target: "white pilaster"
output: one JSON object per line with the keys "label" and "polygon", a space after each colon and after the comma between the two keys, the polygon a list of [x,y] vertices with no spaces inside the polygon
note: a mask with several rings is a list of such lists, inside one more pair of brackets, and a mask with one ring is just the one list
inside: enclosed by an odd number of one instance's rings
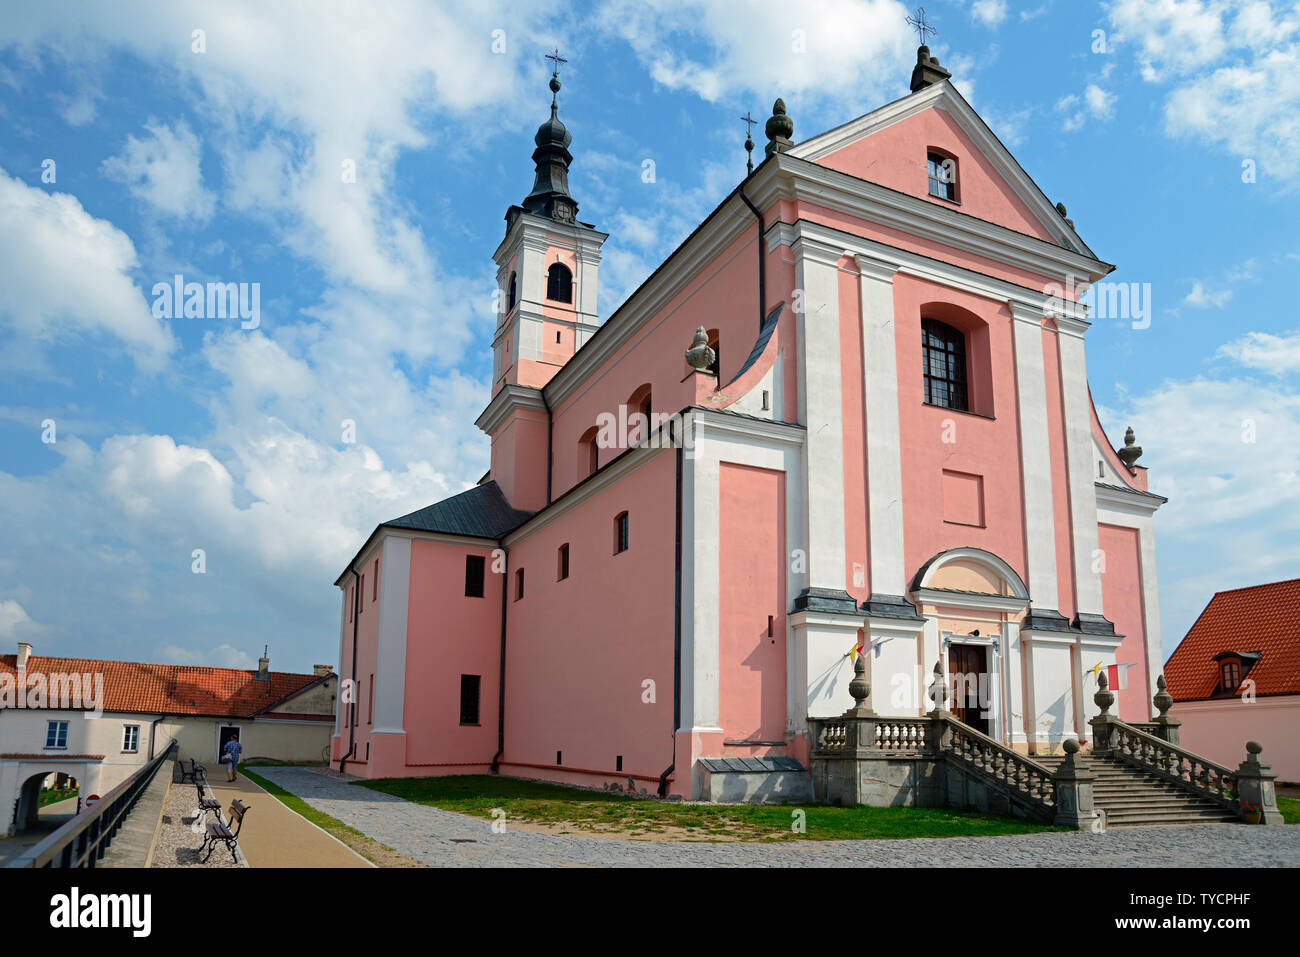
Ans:
{"label": "white pilaster", "polygon": [[860,270],[861,316],[864,356],[864,414],[866,430],[870,588],[873,593],[894,596],[903,596],[906,586],[902,517],[902,476],[893,280],[898,265],[858,254],[855,258]]}
{"label": "white pilaster", "polygon": [[404,733],[404,701],[411,545],[410,538],[387,536],[383,540],[381,560],[381,595],[379,613],[375,698],[373,703],[375,726],[372,733]]}
{"label": "white pilaster", "polygon": [[1033,605],[1037,609],[1059,610],[1055,531],[1053,515],[1052,479],[1042,335],[1041,312],[1011,301],[1013,323],[1021,452],[1025,532],[1029,588]]}
{"label": "white pilaster", "polygon": [[1103,615],[1097,520],[1097,507],[1094,472],[1095,462],[1094,441],[1091,428],[1091,406],[1088,389],[1083,331],[1087,324],[1058,316],[1057,320],[1070,507],[1072,531],[1076,614],[1099,616]]}
{"label": "white pilaster", "polygon": [[839,283],[838,250],[800,238],[793,243],[796,262],[796,284],[803,294],[803,315],[797,325],[800,362],[798,400],[800,420],[806,427],[804,480],[806,484],[808,567],[807,587],[843,591],[846,586],[846,564],[841,375],[840,370]]}

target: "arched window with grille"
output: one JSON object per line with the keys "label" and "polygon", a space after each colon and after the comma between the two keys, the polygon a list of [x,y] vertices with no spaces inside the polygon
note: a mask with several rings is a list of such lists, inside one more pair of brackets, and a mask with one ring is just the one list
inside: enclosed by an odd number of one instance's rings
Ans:
{"label": "arched window with grille", "polygon": [[547,296],[549,300],[566,303],[572,303],[572,274],[568,267],[558,262],[551,265],[548,270],[547,287]]}
{"label": "arched window with grille", "polygon": [[598,431],[597,426],[593,426],[584,433],[579,442],[577,461],[577,477],[579,481],[596,472],[598,467],[598,450],[597,439]]}
{"label": "arched window with grille", "polygon": [[964,412],[969,410],[965,335],[959,330],[935,319],[922,319],[922,344],[925,403]]}
{"label": "arched window with grille", "polygon": [[508,315],[514,309],[517,302],[517,274],[512,272],[509,278],[509,282],[507,292],[507,306],[506,311]]}

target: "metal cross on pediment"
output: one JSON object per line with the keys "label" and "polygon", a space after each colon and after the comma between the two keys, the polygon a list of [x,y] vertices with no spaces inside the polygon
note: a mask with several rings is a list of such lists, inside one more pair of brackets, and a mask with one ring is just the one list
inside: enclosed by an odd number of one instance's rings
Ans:
{"label": "metal cross on pediment", "polygon": [[926,13],[923,7],[918,7],[913,16],[906,17],[906,23],[918,32],[919,41],[920,45],[927,45],[928,38],[937,34],[937,29],[932,26],[926,18]]}
{"label": "metal cross on pediment", "polygon": [[569,62],[560,55],[557,47],[552,54],[545,55],[545,58],[552,61],[554,68],[553,72],[557,74],[561,64]]}
{"label": "metal cross on pediment", "polygon": [[747,155],[747,173],[752,174],[753,170],[752,153],[753,147],[752,132],[752,128],[758,121],[752,118],[750,111],[747,111],[746,115],[740,118],[746,123],[747,129],[747,136],[745,144]]}

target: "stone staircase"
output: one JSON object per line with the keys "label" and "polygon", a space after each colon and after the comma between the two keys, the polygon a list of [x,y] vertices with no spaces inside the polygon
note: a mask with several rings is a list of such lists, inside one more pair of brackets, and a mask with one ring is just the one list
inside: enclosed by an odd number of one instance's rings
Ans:
{"label": "stone staircase", "polygon": [[[1240,820],[1234,811],[1211,799],[1196,795],[1153,774],[1132,766],[1111,755],[1080,755],[1096,777],[1094,788],[1094,807],[1105,812],[1107,828],[1135,826],[1175,825],[1233,822]],[[1033,755],[1033,760],[1054,772],[1064,759],[1064,755]]]}

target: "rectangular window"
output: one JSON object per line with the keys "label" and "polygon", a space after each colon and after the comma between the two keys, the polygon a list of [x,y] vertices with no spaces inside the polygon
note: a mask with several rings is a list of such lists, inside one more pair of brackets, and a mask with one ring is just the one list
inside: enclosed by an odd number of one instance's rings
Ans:
{"label": "rectangular window", "polygon": [[558,567],[557,580],[561,581],[569,578],[569,544],[566,543],[561,545],[558,551]]}
{"label": "rectangular window", "polygon": [[480,725],[480,698],[481,676],[461,674],[460,706],[460,725]]}
{"label": "rectangular window", "polygon": [[137,752],[139,748],[139,725],[124,725],[122,752]]}
{"label": "rectangular window", "polygon": [[957,198],[956,183],[956,161],[952,158],[936,153],[929,153],[927,159],[929,195],[955,202]]}
{"label": "rectangular window", "polygon": [[347,591],[347,596],[348,622],[353,621],[354,605],[354,589],[350,586]]}
{"label": "rectangular window", "polygon": [[615,554],[620,553],[627,550],[629,546],[629,516],[628,512],[622,512],[615,518],[614,537],[614,550]]}
{"label": "rectangular window", "polygon": [[470,597],[484,597],[485,561],[485,556],[469,555],[466,559],[465,584],[465,596]]}
{"label": "rectangular window", "polygon": [[377,601],[378,593],[379,571],[379,560],[377,557],[374,564],[374,572],[372,584],[372,602]]}
{"label": "rectangular window", "polygon": [[361,574],[358,584],[358,597],[357,610],[358,614],[364,609],[365,576]]}
{"label": "rectangular window", "polygon": [[369,675],[369,694],[368,717],[368,724],[373,725],[374,713],[374,702],[375,698],[374,691],[374,674]]}
{"label": "rectangular window", "polygon": [[1222,671],[1223,691],[1231,693],[1241,684],[1241,677],[1240,662],[1229,660],[1222,663]]}
{"label": "rectangular window", "polygon": [[968,410],[965,336],[961,331],[936,320],[923,318],[922,326],[924,401],[928,404],[964,412]]}
{"label": "rectangular window", "polygon": [[524,596],[524,569],[521,568],[516,571],[516,590],[515,599],[516,601],[521,600]]}
{"label": "rectangular window", "polygon": [[47,735],[45,747],[55,749],[66,749],[69,723],[65,721],[49,721],[47,725]]}

